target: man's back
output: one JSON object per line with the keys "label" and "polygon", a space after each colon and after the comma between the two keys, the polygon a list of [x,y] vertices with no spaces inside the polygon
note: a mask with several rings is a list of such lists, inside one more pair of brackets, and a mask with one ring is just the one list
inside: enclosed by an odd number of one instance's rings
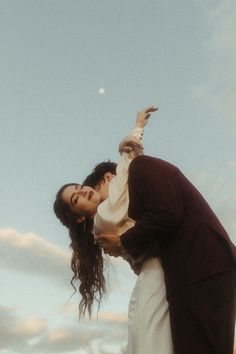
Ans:
{"label": "man's back", "polygon": [[223,227],[201,194],[176,167],[162,160],[146,156],[139,156],[131,164],[129,172],[129,191],[130,195],[129,216],[137,221],[135,227],[122,236],[122,243],[135,259],[145,252],[147,257],[155,255],[161,257],[165,273],[168,295],[188,285],[229,269],[233,267],[236,258],[235,249]]}

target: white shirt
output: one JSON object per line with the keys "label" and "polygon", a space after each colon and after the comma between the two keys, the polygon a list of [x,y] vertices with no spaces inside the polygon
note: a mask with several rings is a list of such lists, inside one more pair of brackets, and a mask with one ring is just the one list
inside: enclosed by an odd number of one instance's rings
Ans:
{"label": "white shirt", "polygon": [[[116,175],[111,181],[109,185],[109,194],[108,198],[101,203],[98,207],[97,212],[94,218],[94,235],[105,234],[113,233],[114,234],[120,235],[127,231],[130,228],[134,226],[134,221],[128,217],[129,196],[128,189],[128,174],[129,166],[134,157],[143,154],[143,150],[139,149],[137,151],[133,151],[129,153],[123,152],[120,160],[118,163],[116,170]],[[143,133],[143,129],[140,128],[136,128],[132,135],[141,141]]]}

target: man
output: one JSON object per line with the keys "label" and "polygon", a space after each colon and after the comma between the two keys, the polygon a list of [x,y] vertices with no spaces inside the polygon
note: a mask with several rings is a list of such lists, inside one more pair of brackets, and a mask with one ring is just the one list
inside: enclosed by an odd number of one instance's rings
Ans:
{"label": "man", "polygon": [[128,182],[129,190],[129,216],[136,221],[136,224],[119,238],[115,235],[100,236],[100,241],[107,252],[111,254],[118,254],[118,250],[123,247],[135,260],[138,266],[153,256],[160,257],[164,269],[166,286],[170,312],[172,333],[174,344],[175,354],[232,354],[233,350],[235,307],[235,273],[236,251],[226,232],[209,206],[200,193],[176,167],[162,160],[146,156],[137,156],[130,165]]}

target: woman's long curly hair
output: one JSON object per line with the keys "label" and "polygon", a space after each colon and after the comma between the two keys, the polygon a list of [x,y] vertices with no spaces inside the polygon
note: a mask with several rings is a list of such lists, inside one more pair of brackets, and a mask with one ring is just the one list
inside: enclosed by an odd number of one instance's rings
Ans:
{"label": "woman's long curly hair", "polygon": [[[62,199],[62,193],[67,187],[78,184],[76,183],[70,183],[62,186],[57,193],[54,205],[54,212],[63,225],[69,229],[69,234],[71,241],[70,247],[72,248],[71,268],[74,274],[71,280],[71,284],[76,292],[76,282],[80,281],[79,290],[82,298],[79,304],[79,313],[80,317],[85,315],[86,309],[91,317],[94,300],[96,300],[99,306],[105,292],[104,261],[101,248],[94,238],[93,229],[93,217],[86,217],[83,223],[77,223],[78,215],[72,212],[69,205]],[[106,172],[116,173],[116,164],[109,161],[100,164],[95,167],[93,171],[85,180],[82,185],[87,185],[94,188],[97,185],[103,180],[103,177]]]}

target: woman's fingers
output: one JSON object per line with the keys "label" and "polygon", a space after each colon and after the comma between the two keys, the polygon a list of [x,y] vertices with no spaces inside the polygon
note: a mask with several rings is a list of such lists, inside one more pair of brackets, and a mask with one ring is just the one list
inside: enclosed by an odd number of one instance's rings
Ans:
{"label": "woman's fingers", "polygon": [[146,113],[153,112],[154,112],[158,110],[158,108],[154,106],[150,106],[146,108],[142,111]]}
{"label": "woman's fingers", "polygon": [[136,123],[136,127],[139,128],[144,128],[146,126],[147,122],[151,115],[151,113],[155,112],[159,109],[158,108],[154,106],[150,106],[148,107],[147,107],[141,111],[140,110],[137,114]]}

